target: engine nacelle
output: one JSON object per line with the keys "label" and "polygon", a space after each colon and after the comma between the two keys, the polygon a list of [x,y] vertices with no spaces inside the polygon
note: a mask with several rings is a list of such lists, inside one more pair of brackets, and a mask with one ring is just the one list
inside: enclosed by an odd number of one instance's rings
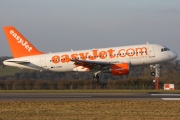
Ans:
{"label": "engine nacelle", "polygon": [[122,76],[120,75],[125,75],[129,74],[129,64],[127,63],[120,63],[118,64],[113,64],[109,67],[111,68],[110,71],[112,75],[117,75]]}

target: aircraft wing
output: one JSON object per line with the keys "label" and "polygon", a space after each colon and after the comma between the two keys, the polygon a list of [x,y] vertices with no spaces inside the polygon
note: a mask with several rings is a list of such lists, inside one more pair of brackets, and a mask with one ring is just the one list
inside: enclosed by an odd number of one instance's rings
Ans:
{"label": "aircraft wing", "polygon": [[85,66],[85,67],[97,69],[99,70],[104,69],[108,69],[111,64],[115,64],[120,62],[116,61],[111,62],[103,61],[95,61],[83,60],[79,60],[75,59],[70,61],[74,62],[75,65]]}

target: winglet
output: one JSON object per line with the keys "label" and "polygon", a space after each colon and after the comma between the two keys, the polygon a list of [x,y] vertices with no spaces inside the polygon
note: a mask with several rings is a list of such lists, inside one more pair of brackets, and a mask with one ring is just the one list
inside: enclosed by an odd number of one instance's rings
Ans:
{"label": "winglet", "polygon": [[17,30],[12,26],[6,26],[5,28],[4,26],[4,31],[10,47],[12,53],[14,58],[22,57],[27,56],[29,56],[43,54],[43,52],[38,51],[23,35]]}

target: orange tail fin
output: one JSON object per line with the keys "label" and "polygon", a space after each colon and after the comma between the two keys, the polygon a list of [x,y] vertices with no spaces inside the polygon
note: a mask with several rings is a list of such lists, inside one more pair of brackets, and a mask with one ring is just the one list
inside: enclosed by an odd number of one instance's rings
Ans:
{"label": "orange tail fin", "polygon": [[26,56],[30,56],[34,55],[43,54],[43,52],[38,51],[25,37],[12,26],[6,26],[5,28],[4,26],[4,31],[7,39],[10,46],[10,48],[12,52],[14,58],[22,57]]}

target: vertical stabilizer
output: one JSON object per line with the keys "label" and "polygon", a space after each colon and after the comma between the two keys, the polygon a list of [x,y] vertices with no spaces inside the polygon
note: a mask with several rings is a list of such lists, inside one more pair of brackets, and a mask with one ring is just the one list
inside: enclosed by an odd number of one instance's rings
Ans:
{"label": "vertical stabilizer", "polygon": [[12,26],[6,26],[5,28],[4,26],[4,31],[10,47],[12,53],[14,58],[22,57],[26,56],[30,56],[34,55],[43,54],[43,52],[38,51],[23,35]]}

